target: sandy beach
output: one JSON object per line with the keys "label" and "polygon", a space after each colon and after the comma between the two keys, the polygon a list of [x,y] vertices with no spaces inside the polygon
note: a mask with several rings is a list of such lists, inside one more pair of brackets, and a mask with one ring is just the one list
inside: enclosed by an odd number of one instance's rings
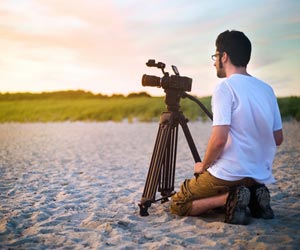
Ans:
{"label": "sandy beach", "polygon": [[[169,202],[162,204],[156,203],[151,206],[148,217],[140,217],[138,204],[142,195],[158,127],[157,123],[122,122],[118,123],[109,122],[97,123],[72,122],[56,123],[29,123],[25,124],[11,123],[0,124],[0,249],[129,249],[261,249],[300,249],[300,122],[284,122],[284,130],[285,142],[278,149],[273,169],[277,182],[269,186],[275,216],[274,220],[253,219],[248,226],[224,224],[224,214],[216,211],[197,217],[179,217],[169,213]],[[184,178],[191,178],[193,174],[193,159],[184,137],[180,130],[176,174],[176,191]],[[211,126],[209,122],[193,122],[188,124],[201,156],[203,156]]]}

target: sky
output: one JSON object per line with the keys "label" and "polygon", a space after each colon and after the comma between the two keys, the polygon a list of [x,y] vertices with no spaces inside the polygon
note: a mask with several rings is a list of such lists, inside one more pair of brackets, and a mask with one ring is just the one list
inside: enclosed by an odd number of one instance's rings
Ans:
{"label": "sky", "polygon": [[217,78],[211,55],[215,53],[215,40],[219,33],[232,29],[243,31],[252,42],[252,55],[248,68],[250,74],[269,83],[273,88],[277,96],[300,95],[300,14],[300,0],[248,0],[240,1],[226,0],[89,0],[0,0],[0,92],[38,92],[64,90],[82,90],[111,95],[146,91],[152,95],[164,95],[163,89],[154,87],[142,87],[141,80],[143,73],[162,77],[160,69],[147,67],[145,63],[150,59],[166,63],[166,71],[172,73],[171,65],[176,65],[181,75],[193,78],[191,94],[199,96],[209,96],[221,79]]}

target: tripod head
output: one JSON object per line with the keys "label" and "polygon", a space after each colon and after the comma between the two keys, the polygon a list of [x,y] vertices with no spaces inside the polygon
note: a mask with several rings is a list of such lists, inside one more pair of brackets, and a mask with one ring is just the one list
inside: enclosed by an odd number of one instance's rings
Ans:
{"label": "tripod head", "polygon": [[165,64],[161,62],[156,63],[154,59],[149,59],[146,65],[149,67],[156,67],[162,70],[163,76],[162,78],[156,76],[148,75],[144,74],[142,78],[142,86],[152,86],[156,87],[163,88],[166,94],[165,102],[167,106],[168,111],[178,111],[180,107],[179,103],[181,97],[185,97],[186,95],[185,91],[191,91],[192,83],[192,79],[188,77],[180,76],[179,72],[176,66],[172,65],[172,68],[175,75],[171,75],[167,72],[165,72]]}

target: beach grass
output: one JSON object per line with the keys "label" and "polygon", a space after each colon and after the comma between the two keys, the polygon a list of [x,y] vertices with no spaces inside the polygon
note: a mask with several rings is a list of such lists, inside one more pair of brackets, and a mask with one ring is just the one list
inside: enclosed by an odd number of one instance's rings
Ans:
{"label": "beach grass", "polygon": [[[161,112],[166,111],[164,97],[153,97],[144,92],[128,94],[128,96],[118,95],[107,96],[83,91],[60,91],[58,92],[48,92],[35,94],[33,93],[10,93],[0,94],[0,122],[49,122],[72,121],[121,121],[126,119],[130,122],[136,120],[145,122],[158,120]],[[300,120],[300,97],[285,97],[283,98],[277,98],[283,119],[293,119]],[[186,117],[190,120],[195,120],[200,119],[204,120],[209,119],[197,104],[186,98],[180,101],[181,109]],[[211,97],[197,98],[210,110]]]}

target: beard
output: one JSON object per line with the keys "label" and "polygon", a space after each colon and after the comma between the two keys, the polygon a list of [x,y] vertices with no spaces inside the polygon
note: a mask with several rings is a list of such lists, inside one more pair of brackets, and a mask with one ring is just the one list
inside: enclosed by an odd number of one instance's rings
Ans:
{"label": "beard", "polygon": [[224,69],[223,64],[221,60],[221,58],[219,58],[219,65],[220,66],[216,67],[217,71],[217,77],[220,78],[225,78],[226,76],[225,70]]}
{"label": "beard", "polygon": [[217,77],[220,78],[225,78],[226,76],[225,69],[224,71],[223,65],[219,65],[221,66],[217,68]]}

